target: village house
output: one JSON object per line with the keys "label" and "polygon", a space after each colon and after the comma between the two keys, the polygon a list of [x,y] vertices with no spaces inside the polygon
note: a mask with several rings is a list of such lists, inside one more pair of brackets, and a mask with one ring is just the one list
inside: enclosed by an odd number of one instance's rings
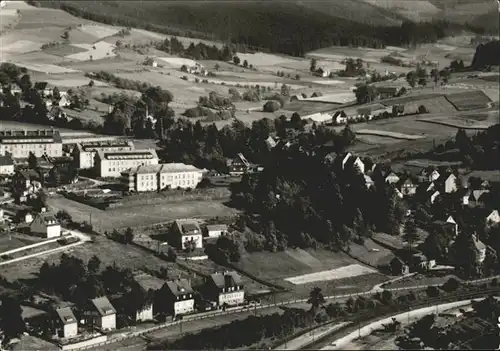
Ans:
{"label": "village house", "polygon": [[203,236],[197,221],[193,220],[177,220],[173,223],[171,231],[172,241],[172,245],[180,249],[196,249],[203,248]]}
{"label": "village house", "polygon": [[121,172],[127,171],[128,169],[140,166],[151,165],[158,165],[159,159],[155,150],[153,149],[142,149],[144,150],[134,149],[136,150],[120,151],[106,151],[98,150],[95,157],[94,170],[99,177],[112,177],[116,178],[121,177]]}
{"label": "village house", "polygon": [[295,101],[302,101],[304,98],[305,97],[300,94],[295,94],[297,95],[292,95],[290,98],[290,102]]}
{"label": "village house", "polygon": [[486,217],[486,222],[488,226],[494,226],[499,224],[500,222],[500,216],[499,211],[495,209]]}
{"label": "village house", "polygon": [[445,193],[451,193],[457,191],[457,178],[452,172],[446,179],[444,183],[444,187]]}
{"label": "village house", "polygon": [[332,121],[333,124],[338,125],[347,123],[348,116],[347,115],[344,110],[340,110],[342,111],[337,111],[333,114]]}
{"label": "village house", "polygon": [[234,271],[229,272],[228,271],[221,273],[213,273],[208,280],[207,285],[207,292],[209,297],[212,301],[216,301],[219,307],[232,306],[240,305],[244,303],[245,295],[243,283],[240,276]]}
{"label": "village house", "polygon": [[143,307],[136,311],[135,320],[136,322],[140,322],[151,321],[154,319],[153,314],[153,305],[151,302],[147,302]]}
{"label": "village house", "polygon": [[432,225],[439,228],[443,229],[448,232],[452,234],[454,238],[458,235],[459,231],[459,227],[453,216],[449,215],[444,219],[439,219],[432,222]]}
{"label": "village house", "polygon": [[329,77],[330,73],[330,70],[325,67],[319,67],[316,71],[316,75],[317,75],[324,78]]}
{"label": "village house", "polygon": [[10,85],[10,91],[12,95],[21,94],[22,94],[22,90],[17,83],[14,83]]}
{"label": "village house", "polygon": [[352,167],[359,170],[361,174],[365,174],[365,165],[362,160],[358,157],[357,156],[353,156],[351,153],[347,153],[342,160],[342,169],[344,170],[349,168]]}
{"label": "village house", "polygon": [[29,194],[37,192],[42,186],[42,179],[41,174],[34,170],[30,169],[24,170],[19,170],[15,172],[12,178],[12,186],[15,192],[21,195],[25,196]]}
{"label": "village house", "polygon": [[16,222],[19,223],[24,223],[28,224],[32,222],[34,217],[32,212],[29,210],[21,210],[16,213]]}
{"label": "village house", "polygon": [[477,260],[479,264],[482,264],[484,261],[485,260],[487,247],[486,246],[483,242],[479,240],[475,234],[472,235],[472,236],[474,243],[475,246],[477,250],[478,254]]}
{"label": "village house", "polygon": [[227,165],[229,168],[229,174],[234,176],[238,175],[242,175],[248,171],[250,167],[250,163],[248,161],[242,153],[238,153],[236,157],[234,159],[230,160],[227,161]]}
{"label": "village house", "polygon": [[53,157],[62,157],[62,140],[58,131],[52,130],[29,130],[19,131],[4,130],[0,132],[0,155],[10,154],[13,159],[25,159],[29,157],[30,152],[34,154],[37,158],[47,155]]}
{"label": "village house", "polygon": [[0,175],[10,175],[14,174],[14,162],[11,156],[9,155],[0,155]]}
{"label": "village house", "polygon": [[180,189],[196,188],[203,178],[204,174],[207,171],[199,169],[192,165],[188,165],[181,163],[169,163],[165,164],[138,166],[121,172],[121,182],[128,191],[138,192],[157,191],[168,189]]}
{"label": "village house", "polygon": [[216,224],[214,225],[207,225],[206,228],[206,236],[210,238],[217,238],[221,236],[229,234],[228,233],[228,226],[225,224]]}
{"label": "village house", "polygon": [[370,176],[366,175],[364,175],[365,184],[367,188],[368,189],[372,188],[374,186],[374,182]]}
{"label": "village house", "polygon": [[482,189],[480,190],[473,190],[467,193],[469,194],[467,201],[466,199],[466,201],[468,206],[471,207],[481,207],[485,205],[484,201],[486,197],[485,195],[489,194],[489,190]]}
{"label": "village house", "polygon": [[277,144],[276,140],[271,136],[269,136],[266,140],[265,142],[269,149],[273,149]]}
{"label": "village house", "polygon": [[194,292],[189,281],[186,279],[182,279],[178,280],[172,281],[167,281],[166,284],[167,289],[161,289],[166,290],[164,295],[166,306],[169,306],[169,312],[175,317],[179,315],[183,315],[188,314],[194,312]]}
{"label": "village house", "polygon": [[54,86],[51,85],[47,82],[37,82],[34,84],[34,88],[40,95],[40,96],[45,98],[53,95],[53,92]]}
{"label": "village house", "polygon": [[385,177],[385,182],[389,184],[395,184],[399,182],[400,178],[400,177],[393,172],[389,172],[391,173]]}
{"label": "village house", "polygon": [[431,204],[434,204],[438,197],[439,197],[440,193],[439,191],[434,191],[436,192],[433,192],[429,199]]}
{"label": "village house", "polygon": [[34,234],[48,239],[57,237],[61,236],[61,227],[59,222],[56,218],[54,214],[50,212],[43,212],[36,215],[30,225],[30,232]]}
{"label": "village house", "polygon": [[397,187],[404,196],[414,195],[416,192],[417,186],[412,180],[410,177],[404,177],[406,178],[401,178],[399,182],[397,183]]}
{"label": "village house", "polygon": [[424,254],[420,253],[414,253],[411,258],[411,266],[413,271],[415,271],[420,272],[429,270],[435,267],[437,265],[436,264],[435,260],[429,260]]}
{"label": "village house", "polygon": [[408,265],[404,263],[401,259],[391,254],[390,254],[379,260],[377,265],[381,270],[385,271],[394,276],[405,275],[409,273],[409,269]]}
{"label": "village house", "polygon": [[419,181],[422,182],[433,182],[437,180],[440,176],[440,173],[435,169],[431,167],[430,167],[422,169],[419,175]]}
{"label": "village house", "polygon": [[396,87],[376,87],[376,89],[377,97],[380,99],[386,99],[395,97],[398,93],[398,88]]}
{"label": "village house", "polygon": [[106,296],[102,296],[91,300],[92,308],[90,312],[92,320],[93,326],[101,330],[105,331],[116,330],[116,311]]}
{"label": "village house", "polygon": [[57,318],[56,323],[57,328],[59,331],[58,335],[62,338],[70,338],[74,337],[78,335],[78,322],[70,307],[65,307],[63,308],[56,309]]}

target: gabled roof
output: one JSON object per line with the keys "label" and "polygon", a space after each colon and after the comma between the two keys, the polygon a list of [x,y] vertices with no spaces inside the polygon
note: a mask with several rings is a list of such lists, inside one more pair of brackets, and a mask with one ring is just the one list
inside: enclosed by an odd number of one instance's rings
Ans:
{"label": "gabled roof", "polygon": [[489,190],[481,189],[483,190],[473,190],[470,195],[469,200],[474,201],[479,201],[484,194],[488,194],[489,192]]}
{"label": "gabled roof", "polygon": [[105,316],[109,315],[116,314],[116,311],[106,296],[102,296],[91,300],[92,303],[97,310],[101,316]]}
{"label": "gabled roof", "polygon": [[56,309],[56,312],[59,318],[63,324],[70,324],[77,323],[77,320],[70,307],[66,307],[62,308]]}
{"label": "gabled roof", "polygon": [[339,110],[341,111],[337,111],[334,113],[332,118],[335,119],[338,117],[345,118],[347,118],[347,115],[344,110]]}
{"label": "gabled roof", "polygon": [[190,283],[187,279],[179,279],[181,280],[169,281],[166,282],[167,286],[173,295],[176,296],[192,293],[193,293],[193,290]]}
{"label": "gabled roof", "polygon": [[28,169],[24,170],[19,170],[18,173],[19,174],[26,180],[41,180],[39,173],[32,169]]}
{"label": "gabled roof", "polygon": [[481,251],[486,249],[486,245],[481,241],[474,235],[473,234],[473,238],[474,244],[477,250]]}
{"label": "gabled roof", "polygon": [[270,136],[265,140],[267,141],[265,141],[268,146],[268,147],[273,148],[277,145],[277,142]]}
{"label": "gabled roof", "polygon": [[195,220],[177,220],[173,223],[177,228],[177,230],[182,234],[180,235],[185,235],[186,232],[196,230],[200,233],[201,233],[201,231],[198,224]]}
{"label": "gabled roof", "polygon": [[47,87],[48,86],[48,82],[36,82],[34,85],[34,89],[39,90],[45,90]]}
{"label": "gabled roof", "polygon": [[0,154],[0,166],[9,166],[14,165],[14,164],[13,160],[11,156],[7,155],[1,156]]}
{"label": "gabled roof", "polygon": [[248,166],[249,168],[250,164],[243,154],[238,152],[237,157],[247,168]]}
{"label": "gabled roof", "polygon": [[[219,288],[232,287],[236,285],[242,285],[242,281],[240,276],[234,271],[230,271],[232,272],[218,273],[214,273],[210,276],[215,285]],[[225,284],[229,282],[229,285]],[[224,278],[227,277],[229,278]]]}
{"label": "gabled roof", "polygon": [[35,216],[34,220],[36,220],[37,216],[41,218],[43,223],[47,226],[50,226],[59,225],[59,222],[53,213],[49,212],[44,212],[46,213],[39,213],[39,214]]}

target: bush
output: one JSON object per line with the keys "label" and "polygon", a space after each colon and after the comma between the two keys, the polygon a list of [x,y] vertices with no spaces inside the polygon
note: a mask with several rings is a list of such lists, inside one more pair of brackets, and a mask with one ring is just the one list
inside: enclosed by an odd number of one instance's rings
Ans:
{"label": "bush", "polygon": [[427,106],[421,105],[418,108],[417,112],[418,114],[422,114],[429,113],[429,110],[425,107]]}
{"label": "bush", "polygon": [[270,100],[265,103],[263,107],[263,111],[271,113],[279,110],[281,107],[278,101],[272,100]]}
{"label": "bush", "polygon": [[455,291],[459,288],[460,284],[460,283],[457,279],[453,278],[451,278],[443,284],[441,288],[446,292],[450,293],[451,292]]}
{"label": "bush", "polygon": [[497,287],[498,286],[498,282],[497,278],[493,278],[491,281],[490,285],[493,287]]}
{"label": "bush", "polygon": [[181,79],[187,81],[188,81],[188,77],[186,76],[182,76]]}
{"label": "bush", "polygon": [[440,294],[439,289],[437,287],[433,286],[429,286],[426,290],[428,297],[433,298],[438,297]]}

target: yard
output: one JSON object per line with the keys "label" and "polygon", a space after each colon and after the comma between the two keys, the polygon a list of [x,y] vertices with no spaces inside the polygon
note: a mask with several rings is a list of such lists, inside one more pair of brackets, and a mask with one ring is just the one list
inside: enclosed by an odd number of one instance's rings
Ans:
{"label": "yard", "polygon": [[36,243],[41,241],[42,239],[37,237],[20,234],[13,234],[7,235],[3,234],[5,235],[0,236],[0,254],[4,252],[22,247],[28,245]]}
{"label": "yard", "polygon": [[349,246],[349,254],[354,257],[360,261],[365,263],[373,267],[377,267],[381,259],[393,254],[390,250],[383,247],[370,239],[366,239],[364,245],[361,245],[354,243]]}
{"label": "yard", "polygon": [[237,211],[224,205],[222,201],[208,200],[157,203],[153,206],[147,206],[141,205],[126,207],[121,207],[104,211],[60,196],[49,197],[47,201],[50,207],[56,212],[64,209],[71,215],[74,221],[92,223],[97,231],[110,231],[114,229],[151,225],[170,221],[181,218],[207,218],[232,214],[237,212]]}

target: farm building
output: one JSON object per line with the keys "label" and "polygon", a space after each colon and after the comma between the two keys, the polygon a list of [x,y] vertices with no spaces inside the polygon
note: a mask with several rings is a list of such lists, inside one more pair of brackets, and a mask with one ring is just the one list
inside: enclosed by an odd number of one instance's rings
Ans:
{"label": "farm building", "polygon": [[348,116],[347,115],[344,110],[340,111],[337,111],[333,114],[332,121],[335,124],[343,124],[347,123]]}
{"label": "farm building", "polygon": [[383,99],[392,98],[396,96],[398,92],[398,88],[396,87],[376,87],[376,91],[379,99]]}
{"label": "farm building", "polygon": [[242,174],[247,172],[249,169],[251,165],[250,164],[246,158],[242,153],[238,153],[236,158],[235,158],[231,160],[227,160],[227,164],[229,168],[229,171],[230,175],[242,175]]}
{"label": "farm building", "polygon": [[500,215],[498,210],[494,210],[486,217],[486,221],[487,225],[491,226],[494,225],[498,225],[500,222]]}
{"label": "farm building", "polygon": [[31,233],[41,236],[48,239],[58,237],[61,235],[61,228],[60,224],[53,213],[47,212],[42,212],[35,216],[33,220],[30,225],[30,229]]}
{"label": "farm building", "polygon": [[387,256],[380,259],[377,264],[378,268],[384,271],[388,272],[392,275],[396,276],[401,275],[405,275],[409,273],[409,269],[408,265],[404,263],[401,259],[397,257],[392,254],[387,255]]}
{"label": "farm building", "polygon": [[304,120],[319,123],[324,123],[332,121],[332,115],[327,113],[315,113],[313,114],[307,115],[302,118]]}

